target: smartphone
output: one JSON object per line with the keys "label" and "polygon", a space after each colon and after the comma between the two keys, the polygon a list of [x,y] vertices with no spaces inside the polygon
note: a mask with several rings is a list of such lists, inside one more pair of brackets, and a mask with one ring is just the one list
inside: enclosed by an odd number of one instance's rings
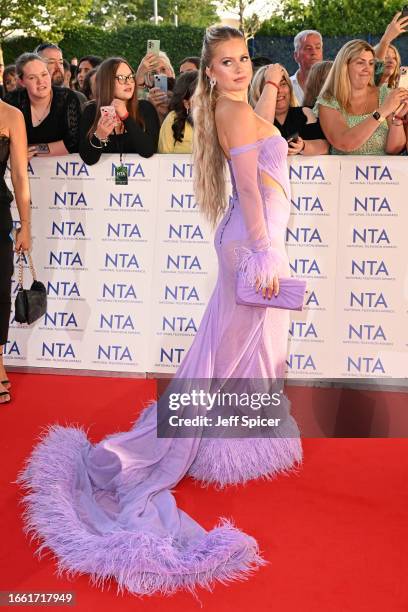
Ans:
{"label": "smartphone", "polygon": [[401,66],[400,69],[400,73],[399,82],[398,86],[404,88],[408,89],[408,66]]}
{"label": "smartphone", "polygon": [[400,18],[408,17],[408,5],[404,5],[402,9]]}
{"label": "smartphone", "polygon": [[160,89],[161,91],[166,92],[168,91],[168,84],[167,75],[161,74],[155,74],[154,77],[154,86]]}
{"label": "smartphone", "polygon": [[157,55],[159,55],[160,49],[160,40],[148,40],[147,43],[147,53],[153,53]]}
{"label": "smartphone", "polygon": [[116,111],[114,107],[110,105],[108,106],[101,106],[100,110],[102,116],[107,116],[113,119],[114,121],[116,118]]}
{"label": "smartphone", "polygon": [[35,145],[35,150],[37,154],[46,154],[50,153],[50,149],[48,144],[44,143],[39,144]]}
{"label": "smartphone", "polygon": [[300,133],[296,132],[292,134],[287,138],[287,140],[288,144],[292,142],[297,142],[299,138],[299,134]]}

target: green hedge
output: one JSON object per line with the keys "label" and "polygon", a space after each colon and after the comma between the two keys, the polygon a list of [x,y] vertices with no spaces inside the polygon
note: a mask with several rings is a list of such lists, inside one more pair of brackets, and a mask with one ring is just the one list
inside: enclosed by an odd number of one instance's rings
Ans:
{"label": "green hedge", "polygon": [[[65,58],[69,60],[75,56],[79,58],[85,55],[92,54],[104,57],[119,55],[123,56],[136,68],[141,59],[146,54],[146,43],[148,39],[161,39],[161,49],[167,52],[176,69],[180,61],[187,55],[200,55],[204,29],[185,25],[178,27],[167,25],[161,25],[155,26],[149,23],[137,25],[129,25],[114,31],[105,31],[94,26],[81,26],[65,32],[60,44]],[[13,63],[16,57],[25,51],[32,51],[41,40],[30,37],[19,37],[3,42],[3,49],[6,64]]]}

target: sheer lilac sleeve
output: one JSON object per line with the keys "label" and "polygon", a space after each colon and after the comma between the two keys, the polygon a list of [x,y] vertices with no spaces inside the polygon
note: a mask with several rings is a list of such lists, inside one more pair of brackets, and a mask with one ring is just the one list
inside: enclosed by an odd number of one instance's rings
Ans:
{"label": "sheer lilac sleeve", "polygon": [[247,233],[249,248],[243,247],[239,249],[239,270],[243,270],[248,283],[254,286],[258,278],[262,287],[270,285],[274,276],[278,275],[283,259],[278,249],[273,248],[268,234],[268,230],[264,212],[264,206],[258,184],[258,147],[257,142],[230,149],[231,160],[238,197]]}

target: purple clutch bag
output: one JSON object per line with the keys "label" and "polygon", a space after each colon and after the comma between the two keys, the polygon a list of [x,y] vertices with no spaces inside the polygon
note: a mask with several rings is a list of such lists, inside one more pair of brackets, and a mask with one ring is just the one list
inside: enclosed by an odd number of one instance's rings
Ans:
{"label": "purple clutch bag", "polygon": [[280,287],[278,296],[272,295],[271,299],[263,298],[261,290],[257,293],[254,287],[249,284],[242,272],[238,272],[237,276],[236,291],[236,302],[237,304],[261,307],[268,307],[302,311],[303,307],[304,298],[306,290],[306,281],[294,278],[279,278],[279,285]]}

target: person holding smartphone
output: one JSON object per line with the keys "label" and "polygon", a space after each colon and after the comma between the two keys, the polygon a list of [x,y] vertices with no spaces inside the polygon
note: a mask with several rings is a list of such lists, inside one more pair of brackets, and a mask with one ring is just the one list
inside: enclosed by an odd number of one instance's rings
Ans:
{"label": "person holding smartphone", "polygon": [[11,398],[11,384],[6,373],[3,360],[3,353],[8,334],[11,306],[11,280],[13,272],[13,246],[11,235],[13,228],[13,222],[10,209],[10,205],[14,196],[8,188],[4,179],[4,174],[8,162],[10,167],[12,183],[20,220],[20,226],[15,235],[15,248],[17,252],[29,250],[31,246],[30,215],[30,195],[27,168],[27,139],[24,118],[19,110],[0,100],[0,268],[1,272],[0,277],[0,404],[9,403]]}
{"label": "person holding smartphone", "polygon": [[353,40],[348,42],[340,49],[315,105],[314,111],[318,114],[323,131],[331,146],[331,154],[376,155],[398,155],[406,147],[406,138],[402,118],[408,111],[408,90],[401,88],[390,89],[385,85],[378,87],[374,84],[375,50],[364,40]]}
{"label": "person holding smartphone", "polygon": [[399,36],[407,31],[408,23],[408,5],[401,11],[396,14],[388,25],[379,43],[374,47],[376,60],[375,71],[375,84],[379,86],[386,85],[391,88],[398,87],[399,71],[401,64],[401,58],[398,49],[391,43]]}
{"label": "person holding smartphone", "polygon": [[6,96],[6,102],[18,108],[22,111],[25,120],[28,144],[28,158],[35,156],[65,155],[78,152],[79,138],[80,103],[74,92],[68,89],[51,85],[51,78],[46,61],[35,53],[24,53],[16,60],[16,66],[19,88]]}
{"label": "person holding smartphone", "polygon": [[81,119],[79,152],[82,159],[89,165],[97,163],[102,153],[119,153],[122,157],[123,153],[137,153],[144,157],[150,157],[156,152],[160,126],[158,115],[153,105],[145,100],[138,101],[136,83],[136,73],[125,59],[118,57],[112,57],[103,61],[99,67],[96,76],[96,100],[88,103],[85,108]]}

